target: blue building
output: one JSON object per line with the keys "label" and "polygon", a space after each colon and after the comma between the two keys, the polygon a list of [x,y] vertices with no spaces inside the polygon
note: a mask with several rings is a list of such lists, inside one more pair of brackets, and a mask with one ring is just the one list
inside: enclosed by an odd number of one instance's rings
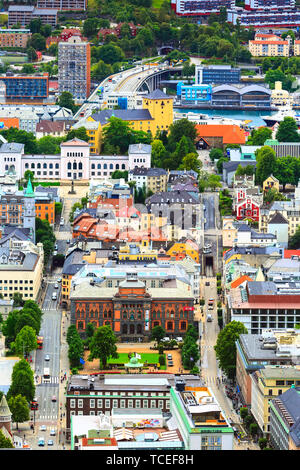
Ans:
{"label": "blue building", "polygon": [[48,98],[49,88],[49,77],[47,72],[42,75],[31,76],[21,75],[3,75],[0,77],[0,81],[5,84],[5,96],[7,101],[12,102],[22,102],[29,101],[33,103],[40,103],[44,100]]}
{"label": "blue building", "polygon": [[188,103],[192,104],[205,103],[210,103],[212,98],[212,85],[187,85],[180,81],[177,85],[177,95],[181,100],[182,104]]}
{"label": "blue building", "polygon": [[197,85],[202,84],[227,84],[238,83],[240,82],[241,72],[239,68],[234,68],[229,65],[211,65],[205,66],[201,65],[197,65],[195,69],[195,82]]}

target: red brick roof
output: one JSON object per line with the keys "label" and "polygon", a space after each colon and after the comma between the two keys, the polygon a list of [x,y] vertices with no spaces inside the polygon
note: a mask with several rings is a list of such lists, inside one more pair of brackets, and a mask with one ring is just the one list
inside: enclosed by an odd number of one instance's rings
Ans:
{"label": "red brick roof", "polygon": [[300,250],[291,250],[285,249],[284,252],[284,257],[285,259],[289,259],[293,256],[299,256],[300,258]]}
{"label": "red brick roof", "polygon": [[207,125],[196,125],[197,134],[199,138],[216,137],[223,137],[223,144],[238,144],[243,145],[246,141],[245,131],[241,129],[238,125],[214,125],[209,124]]}

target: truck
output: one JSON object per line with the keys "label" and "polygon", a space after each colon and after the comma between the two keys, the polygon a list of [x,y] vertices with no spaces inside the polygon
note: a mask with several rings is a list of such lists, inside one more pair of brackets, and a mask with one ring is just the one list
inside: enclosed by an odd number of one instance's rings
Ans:
{"label": "truck", "polygon": [[50,373],[50,369],[48,368],[44,368],[43,377],[43,382],[45,383],[49,383],[51,382]]}

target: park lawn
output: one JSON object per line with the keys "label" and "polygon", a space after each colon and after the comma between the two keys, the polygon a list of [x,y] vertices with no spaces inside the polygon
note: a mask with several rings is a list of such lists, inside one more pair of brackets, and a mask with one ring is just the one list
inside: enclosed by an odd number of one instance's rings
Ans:
{"label": "park lawn", "polygon": [[[137,360],[142,363],[146,361],[151,364],[157,364],[159,361],[159,354],[157,353],[140,353],[141,357],[142,358]],[[108,364],[124,364],[129,362],[129,360],[128,353],[119,353],[119,357],[117,359],[111,358],[108,360]]]}

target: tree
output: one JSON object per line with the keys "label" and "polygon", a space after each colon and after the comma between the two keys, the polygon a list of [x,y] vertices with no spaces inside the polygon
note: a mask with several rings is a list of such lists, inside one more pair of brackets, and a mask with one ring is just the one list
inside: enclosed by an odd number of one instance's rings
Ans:
{"label": "tree", "polygon": [[239,176],[243,175],[247,175],[250,176],[254,174],[255,173],[255,169],[254,165],[247,165],[243,167],[241,164],[239,164],[235,173],[235,175]]}
{"label": "tree", "polygon": [[211,174],[209,174],[207,182],[207,186],[211,188],[213,190],[217,189],[222,187],[221,178],[219,175]]}
{"label": "tree", "polygon": [[166,149],[162,141],[158,139],[156,139],[152,141],[151,148],[152,146],[151,153],[151,166],[155,168],[161,168],[164,160],[167,154]]}
{"label": "tree", "polygon": [[218,173],[222,173],[223,169],[223,163],[228,161],[228,158],[223,157],[219,159],[216,164]]}
{"label": "tree", "polygon": [[28,41],[27,46],[27,47],[31,47],[36,50],[40,51],[44,51],[46,48],[46,40],[44,36],[39,33],[34,33]]}
{"label": "tree", "polygon": [[84,21],[83,28],[83,35],[88,38],[89,38],[97,34],[99,27],[99,23],[98,18],[88,18]]}
{"label": "tree", "polygon": [[0,132],[6,138],[8,142],[15,142],[19,143],[24,144],[24,150],[26,154],[37,154],[37,146],[36,139],[33,133],[12,127],[8,128],[10,129],[6,129]]}
{"label": "tree", "polygon": [[27,58],[29,62],[35,62],[37,59],[37,54],[34,48],[32,47],[28,47],[27,50]]}
{"label": "tree", "polygon": [[5,437],[1,429],[0,430],[0,447],[1,449],[14,448],[14,446],[11,440],[10,439]]}
{"label": "tree", "polygon": [[109,120],[109,124],[103,128],[103,132],[104,142],[108,142],[111,145],[115,147],[119,147],[121,152],[127,152],[129,146],[131,142],[131,133],[132,131],[129,123],[113,116]]}
{"label": "tree", "polygon": [[110,357],[114,358],[118,358],[117,348],[116,346],[117,338],[109,325],[105,325],[98,328],[95,333],[90,342],[90,351],[89,360],[92,360],[96,358],[100,358],[100,364],[105,370],[107,362]]}
{"label": "tree", "polygon": [[151,331],[151,340],[153,340],[157,342],[158,345],[164,337],[165,337],[166,333],[162,326],[158,325],[154,327],[153,327]]}
{"label": "tree", "polygon": [[299,142],[300,140],[300,136],[298,132],[298,127],[296,121],[291,117],[285,117],[283,121],[280,122],[277,133],[276,134],[276,139],[280,142]]}
{"label": "tree", "polygon": [[24,306],[25,301],[24,301],[21,293],[17,292],[16,291],[13,295],[13,308],[22,307]]}
{"label": "tree", "polygon": [[190,337],[189,336],[189,340],[185,341],[183,346],[182,349],[182,362],[185,369],[191,369],[193,368],[200,357],[199,350],[197,343],[193,341],[194,340]]}
{"label": "tree", "polygon": [[294,235],[291,236],[289,240],[289,248],[292,249],[299,249],[300,247],[300,227],[298,224],[298,226],[294,234]]}
{"label": "tree", "polygon": [[116,46],[110,43],[111,44],[103,45],[100,49],[99,54],[99,58],[105,62],[107,64],[113,64],[117,62],[122,62],[125,58],[124,52],[122,50],[119,46]]}
{"label": "tree", "polygon": [[123,170],[115,170],[111,175],[110,179],[119,179],[124,178],[127,183],[128,180],[128,172],[127,170],[121,171]]}
{"label": "tree", "polygon": [[198,173],[199,173],[202,166],[202,162],[198,159],[198,154],[192,153],[188,153],[183,157],[181,165],[179,166],[179,170],[192,170]]}
{"label": "tree", "polygon": [[194,144],[197,134],[195,124],[188,120],[184,118],[174,122],[170,126],[170,131],[168,139],[168,145],[171,151],[174,151],[176,148],[176,144],[180,141],[182,137],[189,138],[192,143]]}
{"label": "tree", "polygon": [[60,143],[62,142],[63,138],[55,137],[48,135],[41,138],[37,141],[38,153],[38,154],[49,155],[55,155],[60,154]]}
{"label": "tree", "polygon": [[220,332],[218,336],[216,346],[215,344],[214,348],[216,352],[216,356],[219,362],[219,365],[222,370],[228,377],[233,378],[236,372],[236,348],[235,341],[239,338],[240,334],[247,334],[247,330],[242,322],[232,321],[225,326]]}
{"label": "tree", "polygon": [[62,92],[58,99],[58,105],[61,107],[67,108],[71,110],[72,110],[73,113],[76,109],[76,105],[75,105],[72,93],[65,91],[63,92]]}
{"label": "tree", "polygon": [[15,350],[18,355],[22,356],[25,354],[29,354],[32,350],[37,349],[37,346],[36,331],[30,326],[25,325],[19,332],[16,337],[15,342]]}
{"label": "tree", "polygon": [[37,336],[38,334],[40,329],[40,325],[37,319],[36,319],[32,316],[31,312],[32,311],[28,312],[24,311],[26,312],[22,312],[17,321],[15,329],[15,334],[18,335],[18,334],[23,328],[23,327],[27,326],[31,327],[34,331]]}
{"label": "tree", "polygon": [[255,152],[256,156],[257,165],[256,166],[256,179],[258,184],[262,185],[266,178],[273,174],[275,169],[276,163],[276,156],[275,152],[271,147],[267,146],[263,146]]}
{"label": "tree", "polygon": [[84,348],[83,342],[77,330],[73,334],[71,339],[69,343],[68,356],[70,363],[71,368],[80,366],[80,360],[83,356]]}
{"label": "tree", "polygon": [[18,428],[18,423],[21,423],[29,420],[30,418],[28,403],[25,397],[20,394],[14,396],[13,397],[12,395],[8,401],[8,405],[12,414],[12,419],[16,424],[17,422],[17,430]]}
{"label": "tree", "polygon": [[272,129],[266,127],[262,127],[257,129],[253,129],[251,133],[251,137],[248,139],[247,144],[256,146],[260,146],[264,145],[267,139],[271,139],[272,137]]}
{"label": "tree", "polygon": [[214,160],[222,158],[224,155],[224,151],[218,148],[214,148],[210,150],[209,156],[212,162],[213,161],[214,163]]}
{"label": "tree", "polygon": [[39,17],[35,19],[30,20],[29,27],[31,33],[33,34],[41,32],[40,31],[42,26],[42,22],[40,17]]}
{"label": "tree", "polygon": [[34,399],[35,393],[35,389],[33,372],[28,362],[24,359],[22,359],[14,365],[12,374],[11,379],[11,384],[7,394],[8,401],[12,396],[23,395],[28,403]]}
{"label": "tree", "polygon": [[87,142],[89,141],[89,137],[87,133],[86,128],[82,126],[82,127],[75,129],[70,130],[67,135],[66,137],[66,141],[71,140],[75,138],[86,141]]}
{"label": "tree", "polygon": [[258,444],[261,450],[263,450],[267,447],[268,439],[264,437],[260,438],[259,437]]}
{"label": "tree", "polygon": [[191,324],[189,324],[186,332],[185,339],[186,340],[190,337],[196,342],[198,338],[198,333],[195,327]]}

